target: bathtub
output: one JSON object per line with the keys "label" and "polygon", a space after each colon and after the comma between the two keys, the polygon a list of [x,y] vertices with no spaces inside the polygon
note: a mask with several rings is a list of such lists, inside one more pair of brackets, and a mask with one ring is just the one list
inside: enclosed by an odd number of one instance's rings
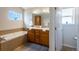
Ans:
{"label": "bathtub", "polygon": [[25,31],[18,31],[20,32],[16,32],[8,34],[7,34],[0,36],[0,38],[6,41],[19,37],[24,35],[28,33]]}
{"label": "bathtub", "polygon": [[24,45],[26,42],[27,35],[27,31],[21,31],[12,33],[8,34],[2,35],[0,37],[1,40],[0,41],[0,48],[1,46],[0,50],[3,51],[11,51],[20,46],[20,45]]}

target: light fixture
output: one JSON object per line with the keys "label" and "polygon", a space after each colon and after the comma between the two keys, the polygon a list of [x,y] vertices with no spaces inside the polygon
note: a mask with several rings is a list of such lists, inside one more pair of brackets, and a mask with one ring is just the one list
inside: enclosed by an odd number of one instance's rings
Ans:
{"label": "light fixture", "polygon": [[33,13],[34,14],[40,14],[41,13],[40,10],[36,9],[38,10],[34,10]]}
{"label": "light fixture", "polygon": [[42,12],[45,13],[49,13],[49,9],[43,9]]}

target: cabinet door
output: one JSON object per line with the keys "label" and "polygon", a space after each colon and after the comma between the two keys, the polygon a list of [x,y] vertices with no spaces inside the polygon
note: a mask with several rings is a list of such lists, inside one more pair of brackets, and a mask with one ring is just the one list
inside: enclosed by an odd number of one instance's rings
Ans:
{"label": "cabinet door", "polygon": [[41,31],[40,38],[40,40],[41,44],[49,46],[49,31]]}
{"label": "cabinet door", "polygon": [[35,16],[35,25],[41,25],[41,16]]}
{"label": "cabinet door", "polygon": [[35,41],[34,38],[34,30],[29,30],[28,33],[28,41],[34,42]]}
{"label": "cabinet door", "polygon": [[39,42],[40,38],[40,30],[39,29],[35,29],[35,41],[36,43],[40,43],[40,40]]}

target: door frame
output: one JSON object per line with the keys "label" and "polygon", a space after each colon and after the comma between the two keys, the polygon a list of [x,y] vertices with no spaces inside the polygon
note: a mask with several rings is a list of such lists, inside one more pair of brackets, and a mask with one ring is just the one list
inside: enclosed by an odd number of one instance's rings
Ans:
{"label": "door frame", "polygon": [[[53,7],[51,7],[49,8],[50,12],[50,22],[49,26],[50,24],[49,29],[49,51],[55,51],[55,23],[54,25],[55,21],[55,8]],[[52,13],[52,11],[53,11],[53,12]]]}
{"label": "door frame", "polygon": [[[59,43],[55,40],[58,40],[58,35],[55,33],[57,33],[56,29],[58,29],[58,25],[57,22],[58,22],[56,18],[56,12],[57,12],[55,7],[50,7],[50,24],[49,37],[49,50],[52,51],[56,51],[54,50],[60,51],[62,47],[62,41],[60,45],[56,44]],[[60,47],[57,47],[58,46]]]}

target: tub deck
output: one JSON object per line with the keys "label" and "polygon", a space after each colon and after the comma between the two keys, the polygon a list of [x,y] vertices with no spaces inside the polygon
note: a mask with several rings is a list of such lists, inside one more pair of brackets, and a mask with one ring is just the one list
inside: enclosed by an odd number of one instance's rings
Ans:
{"label": "tub deck", "polygon": [[27,37],[27,32],[25,31],[22,31],[18,32],[7,34],[0,36],[1,40],[0,41],[0,50],[3,51],[11,51],[18,47],[18,46],[23,45],[26,43]]}

